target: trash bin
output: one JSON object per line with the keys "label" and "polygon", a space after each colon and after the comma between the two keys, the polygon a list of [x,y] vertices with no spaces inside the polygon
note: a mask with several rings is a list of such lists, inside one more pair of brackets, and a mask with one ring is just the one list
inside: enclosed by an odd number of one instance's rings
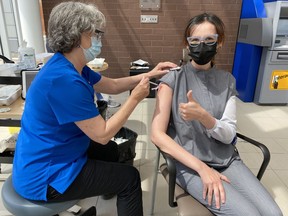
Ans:
{"label": "trash bin", "polygon": [[[122,127],[114,137],[113,141],[114,141],[119,144],[118,145],[119,158],[119,162],[124,163],[129,165],[133,165],[134,159],[136,155],[135,146],[136,146],[136,142],[138,135],[137,133],[125,127]],[[123,142],[120,141],[123,140]]]}
{"label": "trash bin", "polygon": [[[125,127],[122,127],[116,134],[112,140],[118,144],[118,150],[119,158],[118,162],[123,163],[130,165],[133,165],[134,159],[136,155],[135,147],[138,134],[130,129]],[[97,104],[99,112],[105,120],[105,118],[106,114],[108,106],[108,105],[107,101],[101,100],[97,100]]]}

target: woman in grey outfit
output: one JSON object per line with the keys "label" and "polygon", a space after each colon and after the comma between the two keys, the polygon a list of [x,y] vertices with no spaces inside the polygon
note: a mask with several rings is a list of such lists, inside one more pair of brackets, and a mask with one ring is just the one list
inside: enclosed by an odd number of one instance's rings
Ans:
{"label": "woman in grey outfit", "polygon": [[253,216],[264,215],[269,216],[282,215],[281,211],[268,192],[243,162],[236,151],[236,95],[235,80],[231,73],[219,69],[215,67],[214,57],[224,41],[224,24],[217,15],[204,13],[192,18],[187,25],[184,38],[192,60],[182,67],[181,72],[171,72],[162,77],[158,92],[155,112],[153,117],[151,138],[153,143],[163,151],[173,156],[177,161],[177,182],[190,194],[207,208],[215,215],[226,215]]}

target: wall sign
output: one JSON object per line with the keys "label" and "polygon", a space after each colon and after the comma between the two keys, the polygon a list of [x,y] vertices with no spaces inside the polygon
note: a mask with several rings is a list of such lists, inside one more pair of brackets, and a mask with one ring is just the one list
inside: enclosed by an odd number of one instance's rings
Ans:
{"label": "wall sign", "polygon": [[151,10],[155,11],[156,10],[160,10],[161,0],[140,0],[140,9],[143,10]]}

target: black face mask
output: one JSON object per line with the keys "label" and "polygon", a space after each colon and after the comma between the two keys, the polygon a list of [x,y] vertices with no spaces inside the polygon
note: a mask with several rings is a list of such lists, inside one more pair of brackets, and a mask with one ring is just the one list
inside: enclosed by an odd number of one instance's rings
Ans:
{"label": "black face mask", "polygon": [[199,65],[204,65],[211,61],[214,56],[215,56],[217,52],[216,47],[217,49],[217,43],[211,46],[204,44],[206,43],[201,42],[197,47],[193,47],[189,46],[189,51],[190,51],[188,55],[192,57],[192,61],[193,60]]}

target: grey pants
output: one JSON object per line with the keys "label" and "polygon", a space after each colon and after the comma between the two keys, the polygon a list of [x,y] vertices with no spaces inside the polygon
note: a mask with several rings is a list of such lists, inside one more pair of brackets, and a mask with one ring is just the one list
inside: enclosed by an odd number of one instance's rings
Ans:
{"label": "grey pants", "polygon": [[[208,205],[207,200],[204,200],[202,196],[202,190],[203,188],[201,179],[198,174],[182,165],[178,166],[177,181],[185,190],[206,207],[215,215],[252,216],[279,216],[283,215],[279,207],[269,193],[250,170],[240,159],[238,159],[233,161],[231,165],[221,173],[227,177],[231,182],[230,184],[223,181],[223,185],[226,193],[226,203],[221,205],[220,209],[216,209],[214,199],[211,206]],[[182,171],[178,170],[182,169]]]}

